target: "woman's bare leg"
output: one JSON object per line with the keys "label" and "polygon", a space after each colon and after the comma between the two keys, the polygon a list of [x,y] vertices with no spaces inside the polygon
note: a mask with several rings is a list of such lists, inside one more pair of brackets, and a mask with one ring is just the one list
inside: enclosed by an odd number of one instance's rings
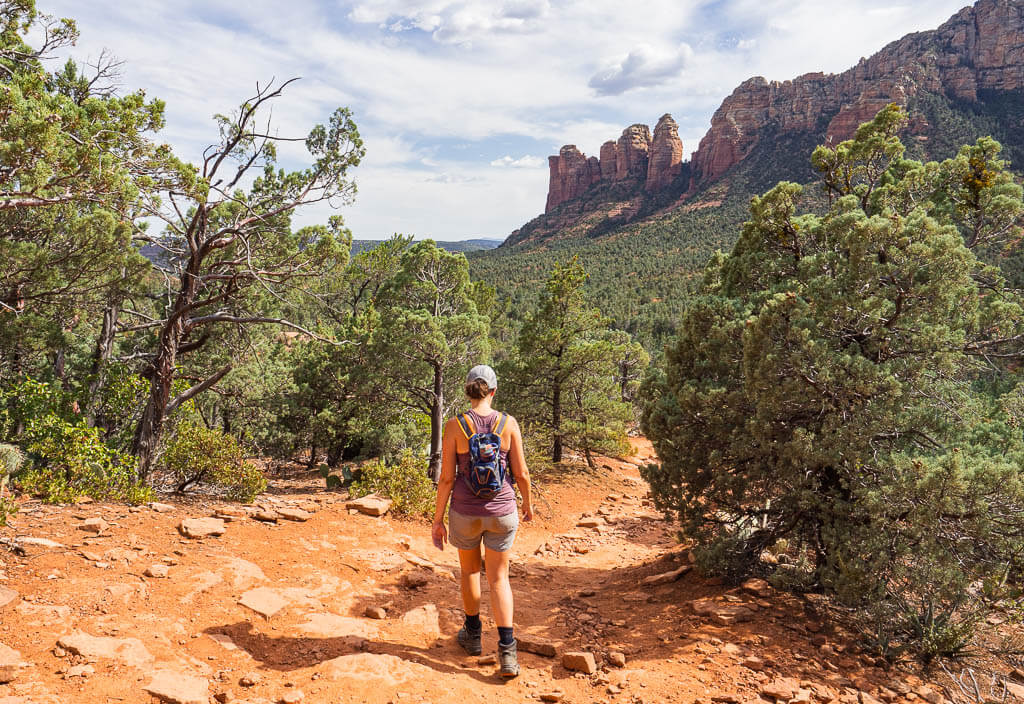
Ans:
{"label": "woman's bare leg", "polygon": [[481,557],[479,548],[472,550],[458,549],[461,570],[460,577],[460,587],[465,613],[470,616],[476,615],[480,613],[481,591],[480,577],[481,565]]}
{"label": "woman's bare leg", "polygon": [[[498,627],[512,627],[514,610],[513,597],[509,581],[510,552],[498,552],[487,548],[485,552],[486,574],[490,589],[490,599],[492,615]],[[479,589],[479,575],[477,575],[477,588]]]}

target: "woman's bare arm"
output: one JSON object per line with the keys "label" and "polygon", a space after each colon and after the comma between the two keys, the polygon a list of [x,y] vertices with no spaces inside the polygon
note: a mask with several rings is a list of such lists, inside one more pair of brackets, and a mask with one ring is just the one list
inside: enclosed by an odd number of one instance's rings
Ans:
{"label": "woman's bare arm", "polygon": [[511,438],[511,445],[509,454],[510,466],[518,488],[522,497],[522,510],[524,520],[529,521],[533,519],[531,485],[529,470],[526,463],[520,426],[516,420],[512,417]]}

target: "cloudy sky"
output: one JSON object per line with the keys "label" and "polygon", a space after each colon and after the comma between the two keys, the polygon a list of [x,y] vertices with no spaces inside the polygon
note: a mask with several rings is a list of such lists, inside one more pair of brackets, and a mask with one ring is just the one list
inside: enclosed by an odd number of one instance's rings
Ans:
{"label": "cloudy sky", "polygon": [[[380,239],[397,232],[444,240],[503,236],[543,210],[547,186],[547,156],[571,142],[589,155],[631,123],[653,124],[667,111],[677,119],[687,156],[695,149],[715,109],[739,82],[755,74],[782,81],[810,71],[839,72],[908,32],[934,28],[967,3],[963,0],[913,0],[900,4],[879,0],[650,0],[631,4],[616,0],[132,0],[36,0],[41,11],[77,19],[83,37],[72,53],[79,59],[94,58],[104,47],[125,62],[123,84],[167,101],[168,125],[161,138],[193,160],[216,134],[211,116],[230,109],[252,94],[256,82],[301,76],[274,109],[274,123],[282,135],[302,135],[340,106],[351,107],[369,153],[355,172],[359,190],[356,202],[341,211],[357,238]],[[323,219],[325,211],[305,214],[304,219]],[[288,153],[287,159],[297,167],[301,155]]]}

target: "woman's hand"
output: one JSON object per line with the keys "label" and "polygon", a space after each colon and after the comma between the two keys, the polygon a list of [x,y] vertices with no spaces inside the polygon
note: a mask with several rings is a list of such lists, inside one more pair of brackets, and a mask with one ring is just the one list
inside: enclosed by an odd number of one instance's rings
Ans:
{"label": "woman's hand", "polygon": [[523,517],[523,521],[528,522],[532,521],[534,517],[532,506],[528,504],[524,504],[522,507]]}
{"label": "woman's hand", "polygon": [[442,551],[447,540],[447,531],[443,519],[435,520],[432,525],[432,538],[434,546]]}

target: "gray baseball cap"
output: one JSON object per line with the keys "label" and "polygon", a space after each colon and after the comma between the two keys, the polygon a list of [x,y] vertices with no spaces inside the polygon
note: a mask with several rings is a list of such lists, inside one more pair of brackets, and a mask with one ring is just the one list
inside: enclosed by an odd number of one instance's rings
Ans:
{"label": "gray baseball cap", "polygon": [[490,366],[486,365],[477,365],[470,370],[466,378],[466,384],[468,385],[474,382],[478,379],[484,380],[488,385],[489,390],[497,388],[497,379],[496,374]]}

